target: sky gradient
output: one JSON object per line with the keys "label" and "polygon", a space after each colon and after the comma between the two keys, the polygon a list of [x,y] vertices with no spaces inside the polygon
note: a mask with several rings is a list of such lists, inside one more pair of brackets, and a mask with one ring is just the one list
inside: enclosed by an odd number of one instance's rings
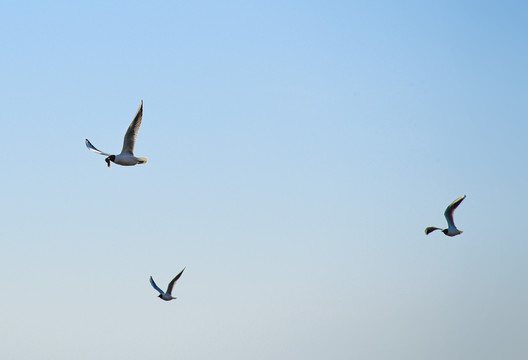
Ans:
{"label": "sky gradient", "polygon": [[[150,359],[161,357],[180,359],[330,359],[409,360],[526,359],[528,355],[528,279],[526,221],[528,132],[527,9],[525,2],[473,1],[459,2],[387,1],[329,2],[303,1],[93,2],[85,4],[28,1],[1,5],[3,130],[0,134],[3,166],[0,241],[0,266],[4,288],[0,303],[0,359]],[[104,152],[119,153],[125,132],[143,98],[144,113],[135,153],[150,158],[145,166],[107,168],[103,157],[85,149],[85,137]],[[467,198],[455,212],[456,225],[465,233],[451,239],[438,232],[425,236],[426,226],[445,226],[444,208],[464,193]],[[161,302],[147,280],[151,274],[162,288],[186,265],[186,270],[174,289],[175,301]]]}

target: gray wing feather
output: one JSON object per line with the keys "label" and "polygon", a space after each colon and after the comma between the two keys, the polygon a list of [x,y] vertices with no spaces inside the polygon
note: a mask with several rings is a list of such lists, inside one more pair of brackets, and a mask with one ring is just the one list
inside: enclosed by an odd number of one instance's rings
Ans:
{"label": "gray wing feather", "polygon": [[138,132],[142,121],[143,109],[143,101],[142,99],[138,110],[127,131],[124,137],[123,147],[121,153],[122,154],[128,154],[133,155],[136,141]]}
{"label": "gray wing feather", "polygon": [[174,285],[178,280],[181,276],[185,269],[185,266],[184,269],[177,275],[176,276],[169,284],[167,290],[167,294],[171,295],[173,288]]}
{"label": "gray wing feather", "polygon": [[94,147],[88,139],[85,139],[85,144],[88,149],[96,153],[107,156],[110,156],[110,154],[103,152]]}
{"label": "gray wing feather", "polygon": [[446,218],[449,227],[456,227],[454,223],[453,214],[456,209],[460,204],[466,197],[466,195],[460,197],[451,203],[446,209],[444,213],[445,218]]}
{"label": "gray wing feather", "polygon": [[150,282],[154,289],[158,291],[162,296],[164,293],[156,284],[153,279],[151,275],[150,280]]}

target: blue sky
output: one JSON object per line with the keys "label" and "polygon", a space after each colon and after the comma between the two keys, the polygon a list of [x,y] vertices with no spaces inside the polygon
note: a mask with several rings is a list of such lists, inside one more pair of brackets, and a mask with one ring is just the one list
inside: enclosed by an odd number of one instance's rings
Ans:
{"label": "blue sky", "polygon": [[[3,162],[0,257],[4,291],[0,301],[0,358],[5,359],[142,359],[160,357],[195,359],[485,359],[525,359],[528,355],[526,236],[523,232],[527,202],[527,86],[526,5],[521,2],[401,2],[202,1],[194,2],[3,3],[1,70],[4,127],[0,135]],[[145,110],[135,154],[150,158],[146,166],[106,168],[104,158],[86,150],[85,137],[103,151],[116,152],[142,98]],[[451,239],[438,232],[425,237],[425,226],[444,226],[443,210],[451,201],[464,194],[468,197],[456,211],[456,223],[465,234]],[[161,287],[186,266],[186,270],[175,288],[176,302],[161,302],[147,281],[151,274]]]}

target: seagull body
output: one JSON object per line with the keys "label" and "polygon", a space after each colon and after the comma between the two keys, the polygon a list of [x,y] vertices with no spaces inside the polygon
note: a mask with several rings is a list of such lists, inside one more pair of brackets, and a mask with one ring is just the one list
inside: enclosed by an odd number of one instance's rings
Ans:
{"label": "seagull body", "polygon": [[169,284],[166,291],[165,292],[158,287],[151,276],[150,278],[150,282],[154,289],[160,293],[161,294],[157,296],[163,300],[168,301],[175,299],[177,297],[173,297],[171,293],[172,293],[173,287],[180,277],[185,269],[185,266],[184,268]]}
{"label": "seagull body", "polygon": [[134,150],[138,132],[142,121],[143,109],[143,100],[141,100],[141,104],[124,137],[123,146],[121,153],[117,155],[112,155],[101,151],[94,147],[88,139],[85,139],[85,143],[88,149],[96,153],[107,156],[105,160],[110,168],[110,160],[116,164],[124,166],[133,166],[139,164],[145,164],[149,160],[145,157],[138,157],[134,156]]}
{"label": "seagull body", "polygon": [[447,221],[448,225],[448,229],[443,229],[435,227],[427,227],[425,230],[426,235],[436,230],[440,230],[446,235],[451,237],[464,233],[456,227],[454,223],[453,214],[456,209],[460,204],[466,197],[466,195],[460,197],[451,203],[445,210],[444,215]]}

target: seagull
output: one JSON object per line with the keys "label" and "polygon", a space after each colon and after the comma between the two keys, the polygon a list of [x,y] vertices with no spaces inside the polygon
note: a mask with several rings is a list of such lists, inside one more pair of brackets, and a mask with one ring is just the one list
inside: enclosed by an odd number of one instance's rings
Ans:
{"label": "seagull", "polygon": [[116,164],[126,166],[133,166],[137,164],[145,164],[149,160],[145,157],[134,157],[134,149],[139,129],[141,124],[143,112],[143,100],[141,100],[141,104],[124,137],[123,147],[121,153],[117,155],[112,155],[101,151],[94,147],[88,139],[85,139],[85,143],[88,149],[96,153],[107,156],[105,160],[110,169],[110,160]]}
{"label": "seagull", "polygon": [[164,292],[157,286],[152,277],[151,275],[150,280],[150,282],[154,289],[158,291],[161,294],[157,296],[163,300],[168,301],[169,301],[177,298],[171,295],[173,288],[174,285],[181,276],[184,270],[185,270],[185,266],[184,268],[169,284],[166,292]]}
{"label": "seagull", "polygon": [[435,227],[428,227],[424,230],[426,235],[436,230],[440,230],[446,235],[452,237],[463,233],[464,232],[457,229],[454,223],[453,214],[456,209],[460,204],[466,197],[466,195],[460,197],[451,203],[445,210],[444,215],[447,221],[448,225],[448,229],[443,229]]}

